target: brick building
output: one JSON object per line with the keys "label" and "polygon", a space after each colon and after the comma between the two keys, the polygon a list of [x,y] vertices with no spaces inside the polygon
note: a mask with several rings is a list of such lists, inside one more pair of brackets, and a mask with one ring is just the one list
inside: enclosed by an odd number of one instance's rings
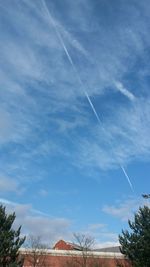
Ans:
{"label": "brick building", "polygon": [[60,250],[74,250],[81,251],[82,249],[79,245],[69,242],[67,242],[63,240],[59,240],[54,246],[53,249]]}
{"label": "brick building", "polygon": [[23,249],[25,248],[20,249],[20,254],[24,259],[24,267],[80,267],[117,267],[121,266],[126,267],[132,267],[129,263],[119,251],[117,248],[101,249],[103,250],[97,251],[90,251],[82,252],[80,246],[79,246],[75,244],[61,240],[60,239],[55,245],[53,249],[41,249],[34,251],[30,249]]}

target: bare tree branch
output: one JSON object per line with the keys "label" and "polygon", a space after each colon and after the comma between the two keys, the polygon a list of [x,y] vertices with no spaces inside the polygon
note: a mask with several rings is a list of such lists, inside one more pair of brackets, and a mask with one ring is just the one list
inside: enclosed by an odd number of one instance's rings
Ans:
{"label": "bare tree branch", "polygon": [[48,264],[46,255],[45,250],[46,248],[47,250],[47,246],[44,244],[42,242],[41,236],[39,236],[29,235],[27,239],[26,248],[27,248],[26,255],[27,256],[27,260],[30,264],[33,267],[47,267],[51,265],[49,264]]}

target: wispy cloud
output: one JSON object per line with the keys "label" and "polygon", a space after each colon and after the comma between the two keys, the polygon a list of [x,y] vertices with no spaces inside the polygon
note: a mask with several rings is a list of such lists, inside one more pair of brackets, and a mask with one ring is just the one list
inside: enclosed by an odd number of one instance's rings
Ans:
{"label": "wispy cloud", "polygon": [[[150,39],[149,34],[149,20],[150,6],[147,0],[140,2],[127,0],[116,5],[115,3],[107,5],[106,1],[98,1],[84,0],[72,1],[68,0],[58,4],[59,1],[45,1],[52,15],[53,20],[68,50],[75,69],[71,65],[60,42],[52,24],[47,17],[41,0],[34,1],[30,0],[15,1],[0,1],[1,30],[0,34],[1,39],[0,46],[1,51],[0,94],[1,103],[0,112],[0,167],[2,175],[0,181],[1,201],[10,211],[17,210],[18,223],[25,225],[24,231],[43,234],[45,238],[50,237],[54,239],[69,236],[71,221],[65,218],[51,217],[41,210],[34,209],[34,205],[28,204],[22,205],[18,203],[25,198],[26,194],[18,195],[21,188],[30,189],[31,195],[30,201],[36,201],[39,196],[43,196],[42,201],[47,200],[51,201],[57,198],[65,199],[78,191],[70,189],[72,177],[79,173],[78,180],[82,177],[94,173],[93,177],[102,170],[109,171],[122,165],[126,167],[133,162],[150,160],[150,115],[149,74],[150,63],[149,56]],[[130,205],[134,207],[138,205],[138,201],[131,200],[127,202],[104,207],[105,212],[124,220],[128,217],[128,209]],[[117,242],[117,236],[105,227],[96,224],[88,227],[87,232],[95,232],[96,236],[100,241],[98,230],[103,237],[102,242]],[[91,102],[102,123],[97,122],[87,97],[88,95]],[[7,201],[8,193],[15,197],[16,202]],[[61,184],[62,179],[65,179],[68,188],[64,190]],[[68,210],[72,210],[70,200],[69,205]],[[39,229],[42,222],[45,227]],[[54,184],[57,180],[57,190]],[[83,85],[87,95],[84,94]],[[60,207],[61,213],[64,208]]]}
{"label": "wispy cloud", "polygon": [[20,190],[19,182],[18,182],[15,180],[9,177],[8,177],[1,175],[0,178],[0,191],[1,193],[6,192],[12,192],[19,193],[21,189]]}
{"label": "wispy cloud", "polygon": [[130,198],[126,200],[119,203],[116,203],[116,205],[105,205],[102,210],[106,213],[110,215],[118,218],[122,220],[123,221],[127,221],[128,219],[132,219],[132,216],[133,218],[135,212],[138,210],[139,206],[143,206],[144,204],[148,205],[148,203],[141,199],[137,198]]}
{"label": "wispy cloud", "polygon": [[89,138],[79,139],[79,144],[77,153],[79,161],[75,162],[81,166],[89,167],[96,166],[102,169],[107,169],[112,168],[121,164],[127,164],[133,160],[138,159],[143,160],[149,158],[149,150],[150,146],[149,137],[150,130],[149,111],[149,100],[139,99],[141,100],[135,101],[134,105],[128,108],[128,109],[120,107],[119,110],[112,110],[114,119],[113,121],[109,119],[103,123],[104,128],[97,127],[94,134],[92,133]]}
{"label": "wispy cloud", "polygon": [[[21,208],[21,204],[11,201],[8,200],[3,198],[0,198],[0,202],[4,204],[8,205],[12,207],[16,207],[20,206]],[[42,211],[31,208],[31,205],[27,205],[29,204],[25,205],[26,206],[29,208],[30,208],[30,212],[40,215],[46,216],[50,216],[47,214],[42,212]]]}
{"label": "wispy cloud", "polygon": [[[16,212],[16,218],[15,222],[14,227],[19,227],[17,226],[22,225],[22,234],[26,234],[27,235],[32,234],[36,236],[41,235],[44,242],[48,243],[49,245],[53,245],[54,243],[55,242],[62,238],[66,238],[70,236],[70,229],[71,223],[72,222],[67,219],[63,218],[57,218],[49,216],[43,212],[40,211],[33,208],[31,204],[21,204],[10,201],[6,199],[1,198],[0,201],[1,203],[5,204],[8,213]],[[42,224],[42,229],[41,227]]]}
{"label": "wispy cloud", "polygon": [[45,197],[48,195],[48,191],[42,188],[41,190],[40,188],[39,194],[40,196]]}
{"label": "wispy cloud", "polygon": [[[108,134],[104,133],[100,127],[97,127],[97,122],[91,124],[92,113],[81,88],[69,63],[59,42],[52,25],[48,22],[40,2],[36,5],[30,1],[22,2],[23,13],[19,12],[19,6],[16,1],[15,7],[6,3],[1,3],[2,9],[8,12],[7,21],[8,25],[12,25],[13,29],[18,35],[13,35],[8,31],[6,35],[3,32],[1,40],[1,47],[3,63],[3,70],[1,73],[1,87],[6,89],[0,92],[2,101],[0,125],[1,123],[0,139],[1,143],[15,142],[23,144],[23,149],[30,141],[30,145],[23,155],[28,154],[30,159],[38,149],[52,155],[64,151],[64,155],[68,155],[71,161],[70,152],[65,146],[61,147],[61,143],[55,140],[55,136],[66,132],[71,133],[74,131],[74,153],[75,157],[71,160],[77,162],[76,166],[81,165],[96,166],[105,169],[115,166],[117,161],[125,164],[134,158],[140,158],[149,154],[149,143],[148,139],[149,131],[149,99],[135,97],[132,91],[134,85],[131,85],[130,92],[127,88],[125,79],[122,81],[123,76],[128,74],[129,70],[129,64],[123,64],[130,55],[134,63],[137,52],[142,55],[145,45],[142,40],[147,31],[146,22],[140,18],[140,21],[137,20],[137,12],[134,13],[134,19],[131,24],[131,30],[127,29],[126,25],[122,25],[114,24],[114,32],[119,34],[117,41],[113,32],[106,36],[99,25],[96,17],[97,32],[91,30],[93,26],[88,24],[88,17],[94,8],[89,1],[90,10],[84,1],[83,5],[86,11],[83,19],[73,22],[78,24],[79,30],[85,34],[89,42],[85,44],[84,40],[80,37],[80,43],[77,39],[72,20],[69,26],[58,14],[53,18],[69,49],[82,79],[90,96],[97,111],[100,116],[99,106],[95,100],[95,94],[101,103],[101,97],[114,92],[114,79],[116,88],[131,101],[132,106],[128,103],[124,103],[123,107],[116,110],[111,102],[109,109],[112,108],[109,113],[110,121],[105,118],[105,110],[102,111],[103,119],[103,125]],[[85,137],[80,137],[80,133],[83,129],[83,125],[90,135]],[[144,33],[137,29],[135,21],[141,24],[144,29]],[[78,5],[74,3],[76,12],[81,12]],[[79,52],[79,62],[76,61],[76,52]],[[90,27],[85,30],[85,21]],[[97,40],[93,45],[92,36]],[[49,131],[52,133],[46,136],[44,133]],[[138,5],[132,9],[138,11]],[[33,13],[32,18],[30,16],[30,9]],[[104,148],[103,141],[108,144]],[[110,142],[113,147],[113,152],[109,144]],[[135,42],[137,48],[134,52]],[[28,23],[30,18],[33,23]],[[68,114],[73,115],[68,119]],[[22,33],[24,33],[23,39],[21,39]],[[124,26],[124,33],[121,31]],[[67,140],[68,136],[63,137]],[[98,36],[101,37],[99,42]],[[110,42],[109,38],[114,42]],[[144,116],[142,120],[140,116]],[[59,143],[59,151],[57,143]],[[115,154],[113,158],[111,154]]]}
{"label": "wispy cloud", "polygon": [[132,101],[135,100],[135,96],[128,90],[123,86],[123,84],[117,81],[116,83],[115,81],[115,85],[118,90],[124,95]]}
{"label": "wispy cloud", "polygon": [[[28,0],[20,3],[16,0],[9,5],[7,1],[0,2],[2,25],[5,29],[1,33],[1,42],[0,46],[2,67],[0,73],[0,96],[1,102],[0,115],[0,129],[1,156],[0,166],[6,178],[13,172],[12,177],[19,177],[27,183],[31,180],[48,179],[49,168],[53,168],[55,159],[56,167],[60,162],[65,167],[80,168],[88,175],[92,169],[108,170],[118,167],[118,163],[125,165],[136,160],[147,161],[150,157],[150,143],[149,139],[150,129],[150,121],[149,117],[150,109],[149,86],[147,75],[150,62],[146,53],[150,43],[149,32],[149,18],[145,3],[121,3],[117,6],[118,16],[110,22],[110,16],[113,6],[106,7],[106,16],[97,15],[97,10],[101,10],[101,2],[96,6],[95,1],[79,1],[71,2],[67,0],[60,10],[56,3],[46,2],[48,7],[52,13],[53,19],[70,53],[72,59],[81,78],[80,84],[71,66],[57,37],[53,26],[48,20],[42,6],[42,2],[37,0],[36,2]],[[97,113],[102,119],[102,127],[98,124],[83,92],[82,83],[85,87]],[[19,187],[17,182],[12,179],[12,191]],[[1,181],[3,191],[6,187],[7,181]],[[140,12],[141,8],[145,15]]]}
{"label": "wispy cloud", "polygon": [[114,232],[111,232],[106,224],[94,223],[96,224],[91,224],[86,227],[86,228],[82,230],[81,234],[85,234],[85,236],[89,236],[94,239],[94,242],[93,247],[95,248],[99,248],[113,246],[117,246],[118,244],[118,234]]}

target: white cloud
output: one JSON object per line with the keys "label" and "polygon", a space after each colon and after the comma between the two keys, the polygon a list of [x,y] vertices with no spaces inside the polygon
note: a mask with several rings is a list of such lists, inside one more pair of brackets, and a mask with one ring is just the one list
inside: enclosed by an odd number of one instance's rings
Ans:
{"label": "white cloud", "polygon": [[0,192],[3,193],[10,192],[14,192],[19,194],[19,193],[21,190],[19,182],[18,182],[12,178],[4,176],[1,173],[0,178]]}
{"label": "white cloud", "polygon": [[144,200],[132,198],[130,199],[128,199],[123,202],[121,202],[115,205],[105,205],[102,210],[106,213],[113,216],[118,218],[122,220],[123,221],[127,221],[127,220],[132,218],[135,212],[138,210],[139,206],[142,206],[145,202]]}
{"label": "white cloud", "polygon": [[[118,90],[131,100],[132,106],[127,105],[117,110],[113,107],[109,121],[105,117],[103,126],[106,131],[91,122],[92,111],[86,102],[83,90],[79,84],[77,78],[64,53],[52,25],[48,23],[40,1],[35,5],[34,1],[22,1],[22,13],[16,0],[15,5],[8,8],[7,3],[1,3],[2,9],[7,10],[7,23],[12,25],[18,34],[14,36],[8,32],[6,36],[2,36],[1,49],[3,57],[3,70],[1,74],[1,87],[6,89],[0,91],[2,102],[0,125],[0,143],[14,142],[21,143],[23,148],[36,138],[34,146],[29,152],[29,144],[26,154],[31,158],[40,150],[42,155],[55,155],[63,152],[76,166],[106,169],[116,167],[118,163],[127,164],[134,159],[149,158],[149,150],[150,146],[149,137],[150,128],[149,113],[149,99],[135,98],[133,92],[128,90],[123,80],[124,75],[128,73],[130,63],[127,59],[132,58],[132,65],[136,60],[137,52],[142,55],[145,45],[143,38],[147,32],[146,22],[142,18],[138,19],[138,6],[132,7],[132,11],[135,11],[130,30],[124,25],[114,24],[114,30],[107,35],[99,25],[96,16],[93,23],[89,24],[89,17],[92,11],[92,3],[84,1],[81,8],[80,3],[68,3],[69,17],[72,23],[72,13],[82,14],[86,16],[73,16],[74,23],[67,24],[61,16],[56,16],[55,21],[66,43],[69,47],[73,60],[78,54],[77,70],[87,89],[89,95],[100,99],[103,94],[113,93],[114,87],[114,80]],[[54,138],[55,132],[59,135],[74,131],[74,154],[69,151],[59,144],[59,150]],[[72,25],[78,25],[79,33],[86,33],[87,45],[81,37],[81,44],[77,39],[77,35]],[[97,25],[96,42],[91,42],[94,32],[95,23]],[[89,134],[82,137],[77,131],[84,128]],[[70,119],[65,119],[66,114],[74,114]],[[45,132],[51,133],[43,141],[43,137]],[[30,14],[31,9],[33,13],[32,18]],[[142,27],[137,28],[136,23]],[[55,131],[51,131],[54,125]]]}
{"label": "white cloud", "polygon": [[54,124],[58,125],[58,130],[62,133],[69,132],[69,130],[76,130],[77,128],[81,128],[87,126],[89,122],[88,123],[88,118],[87,118],[80,114],[77,114],[77,115],[67,120],[66,118],[66,120],[62,118],[62,119],[57,118],[53,119],[51,119],[51,122],[56,123]]}
{"label": "white cloud", "polygon": [[6,141],[8,142],[11,138],[13,136],[14,130],[14,124],[11,119],[11,115],[6,111],[3,109],[1,109],[0,112],[0,142],[2,143]]}
{"label": "white cloud", "polygon": [[105,120],[102,124],[95,127],[91,126],[91,130],[88,137],[80,138],[78,140],[77,153],[75,156],[74,161],[76,165],[82,168],[93,168],[97,167],[101,169],[105,170],[118,167],[121,165],[126,165],[134,160],[145,160],[149,159],[150,153],[150,142],[149,138],[150,130],[150,121],[149,117],[150,109],[150,102],[149,97],[147,100],[143,99],[136,100],[132,106],[127,109],[123,107],[119,107],[117,111],[112,109],[113,117]]}
{"label": "white cloud", "polygon": [[116,88],[124,95],[132,101],[135,100],[135,96],[128,90],[123,86],[123,84],[117,81],[115,83]]}
{"label": "white cloud", "polygon": [[40,196],[45,197],[48,195],[48,191],[42,188],[41,190],[40,188],[39,194]]}
{"label": "white cloud", "polygon": [[22,225],[22,234],[29,235],[31,234],[36,236],[40,235],[42,238],[43,242],[45,242],[50,245],[49,246],[53,244],[60,239],[66,239],[70,237],[70,229],[71,223],[68,219],[62,218],[49,217],[44,213],[40,211],[33,208],[31,204],[23,204],[15,203],[5,199],[0,199],[0,202],[6,206],[6,211],[9,213],[15,212],[16,214],[16,218],[15,222],[14,227],[19,227],[17,226]]}
{"label": "white cloud", "polygon": [[[32,234],[37,236],[38,235],[42,236],[42,239],[46,242],[50,244],[52,244],[60,239],[67,239],[69,234],[69,230],[70,224],[69,220],[61,218],[46,218],[39,216],[33,217],[35,216],[27,216],[24,218],[24,222],[23,229],[27,230],[26,231],[26,233],[32,233]],[[41,230],[41,226],[42,224],[42,228]]]}
{"label": "white cloud", "polygon": [[[63,59],[64,52],[58,41],[58,39],[50,22],[48,25],[46,15],[39,0],[36,5],[30,1],[23,2],[24,11],[20,14],[18,11],[20,7],[16,4],[17,9],[12,7],[7,10],[9,19],[14,21],[18,27],[18,20],[20,23],[17,32],[24,31],[26,40],[25,44],[18,44],[14,38],[13,42],[8,42],[8,46],[3,45],[2,47],[5,52],[5,56],[8,60],[8,63],[13,66],[15,70],[27,79],[32,78],[36,80],[45,81],[49,83],[58,81],[69,82],[72,80],[74,85],[77,85],[76,77],[74,80],[74,74],[69,71],[71,67]],[[91,54],[93,74],[89,75],[91,70],[85,69],[81,72],[84,78],[85,72],[89,84],[93,84],[94,79],[97,86],[91,86],[89,94],[91,95],[96,92],[100,95],[106,85],[112,86],[114,78],[121,78],[122,76],[127,70],[123,64],[124,58],[128,57],[130,51],[136,44],[141,42],[142,36],[140,32],[136,29],[130,31],[125,29],[126,31],[125,37],[121,26],[117,25],[114,32],[118,32],[118,39],[115,41],[115,33],[108,34],[107,37],[99,26],[98,32],[101,37],[101,45],[95,49],[98,53],[94,54],[92,48],[91,53],[88,53],[81,43],[77,41],[71,26],[66,25],[65,20],[64,21],[54,18],[58,27],[64,38],[64,41],[71,45],[79,51],[90,61],[90,57],[89,54]],[[82,19],[74,15],[75,23],[78,23],[78,29],[82,34],[83,28],[85,32],[85,23],[90,26],[89,29],[88,33],[90,34],[90,30],[93,23],[89,25],[88,16],[89,18],[91,9],[90,10],[91,3],[89,2],[87,8],[87,3],[83,1],[82,5],[78,4],[67,4],[71,14],[72,12],[83,13]],[[125,95],[131,99],[133,99],[133,94],[126,89],[120,81],[118,87]],[[44,56],[39,53],[37,47],[42,48],[43,51],[48,49],[48,53],[51,60],[51,65]],[[98,67],[100,77],[99,79],[95,71]],[[74,92],[70,87],[69,90],[66,90],[66,96],[70,91]],[[76,89],[74,91],[78,91],[77,95],[81,95],[81,91]],[[113,38],[114,45],[110,42],[109,38]],[[30,18],[30,10],[32,10],[33,14],[32,18]],[[144,45],[142,41],[140,52],[142,51]],[[58,95],[62,93],[60,89]],[[135,27],[134,23],[131,27]],[[69,81],[68,81],[68,74],[69,72]],[[98,24],[95,17],[96,24]],[[135,37],[131,38],[133,36],[133,32]],[[129,50],[129,43],[131,47]],[[9,53],[12,51],[13,49],[13,53]],[[136,14],[135,17],[137,21]]]}
{"label": "white cloud", "polygon": [[118,245],[118,233],[112,232],[111,232],[106,224],[94,223],[96,224],[91,224],[86,227],[86,228],[81,231],[81,234],[83,234],[92,238],[93,240],[94,238],[93,248],[100,248],[105,247],[114,246]]}
{"label": "white cloud", "polygon": [[92,231],[104,229],[103,228],[107,225],[98,223],[96,224],[90,224],[88,227],[88,229]]}

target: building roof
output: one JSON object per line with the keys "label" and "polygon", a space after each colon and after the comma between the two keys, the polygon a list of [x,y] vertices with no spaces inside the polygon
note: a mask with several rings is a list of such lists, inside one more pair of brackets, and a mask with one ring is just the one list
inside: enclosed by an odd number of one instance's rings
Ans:
{"label": "building roof", "polygon": [[[43,249],[42,251],[42,255],[60,256],[68,257],[77,256],[83,256],[82,251],[72,250],[66,250],[48,249]],[[91,257],[106,258],[113,258],[124,259],[124,255],[119,252],[111,252],[93,251],[87,251],[86,254],[87,257]],[[20,248],[19,250],[20,254],[24,255],[30,254],[28,255],[32,254],[33,250],[32,249]],[[38,249],[37,252],[40,256],[41,254],[41,249]]]}
{"label": "building roof", "polygon": [[114,247],[109,247],[97,249],[94,249],[94,251],[105,252],[111,252],[116,253],[120,253],[120,246],[112,246]]}
{"label": "building roof", "polygon": [[76,250],[81,251],[82,249],[79,245],[69,242],[67,242],[63,240],[59,240],[54,246],[53,248],[59,250]]}
{"label": "building roof", "polygon": [[[62,240],[60,240],[54,245],[53,249],[60,250],[71,250],[82,251],[83,249],[82,247],[74,243],[69,242]],[[111,246],[113,247],[108,247],[96,249],[94,249],[91,251],[100,252],[120,253],[120,246]],[[90,248],[89,251],[91,250]]]}

